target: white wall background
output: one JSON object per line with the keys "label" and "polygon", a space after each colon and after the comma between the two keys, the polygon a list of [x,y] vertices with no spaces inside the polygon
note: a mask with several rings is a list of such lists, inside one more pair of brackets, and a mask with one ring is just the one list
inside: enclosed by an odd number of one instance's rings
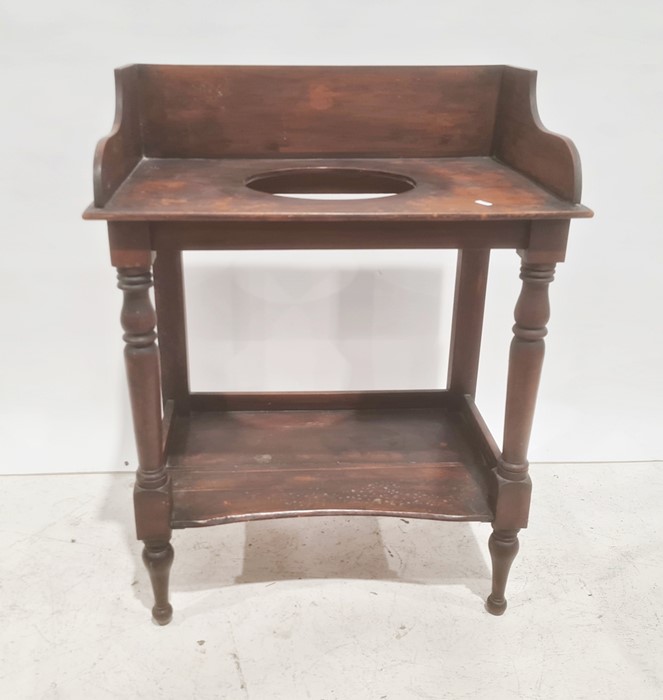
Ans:
{"label": "white wall background", "polygon": [[[663,177],[660,117],[663,104],[663,8],[659,0],[534,2],[527,0],[492,2],[340,1],[113,1],[0,2],[0,61],[2,80],[0,187],[1,212],[0,299],[2,320],[0,421],[1,471],[8,473],[115,470],[135,465],[124,378],[118,318],[120,299],[107,255],[105,225],[80,221],[80,213],[91,199],[91,158],[96,140],[109,131],[114,109],[113,67],[131,62],[295,64],[510,64],[539,69],[539,109],[546,125],[575,139],[584,165],[584,201],[596,210],[596,219],[573,223],[568,256],[551,290],[553,309],[544,376],[530,454],[532,461],[661,460],[663,250],[660,211]],[[208,258],[189,254],[188,287],[194,388],[231,390],[441,387],[445,376],[454,255],[422,251],[403,253],[236,253]],[[492,262],[478,403],[499,440],[512,309],[518,292],[518,261],[515,253],[497,253]]]}

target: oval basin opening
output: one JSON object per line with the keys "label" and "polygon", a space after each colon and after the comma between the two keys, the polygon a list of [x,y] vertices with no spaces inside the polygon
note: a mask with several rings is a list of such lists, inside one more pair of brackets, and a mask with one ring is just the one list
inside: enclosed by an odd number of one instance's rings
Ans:
{"label": "oval basin opening", "polygon": [[416,185],[415,181],[404,175],[388,172],[351,168],[337,168],[321,166],[304,168],[286,169],[257,174],[252,176],[245,181],[246,186],[256,191],[278,196],[306,199],[368,199],[393,196],[413,189]]}

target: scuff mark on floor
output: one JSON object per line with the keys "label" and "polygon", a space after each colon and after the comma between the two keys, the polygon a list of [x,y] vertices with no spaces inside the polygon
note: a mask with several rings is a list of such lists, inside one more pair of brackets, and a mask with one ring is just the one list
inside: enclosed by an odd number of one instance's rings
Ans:
{"label": "scuff mark on floor", "polygon": [[236,669],[240,683],[240,689],[244,692],[244,696],[248,699],[249,695],[245,677],[242,667],[232,624],[229,622],[230,637],[232,641],[232,650],[230,654]]}

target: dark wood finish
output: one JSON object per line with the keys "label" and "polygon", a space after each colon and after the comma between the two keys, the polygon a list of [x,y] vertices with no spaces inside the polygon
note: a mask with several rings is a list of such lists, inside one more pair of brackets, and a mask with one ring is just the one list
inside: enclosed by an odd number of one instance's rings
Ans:
{"label": "dark wood finish", "polygon": [[531,264],[523,263],[521,269],[522,289],[515,308],[514,336],[510,351],[502,459],[499,470],[501,476],[518,480],[524,479],[527,474],[527,452],[533,420],[534,410],[545,350],[546,325],[551,315],[547,289],[554,278],[555,264]]}
{"label": "dark wood finish", "polygon": [[142,558],[150,577],[154,595],[155,603],[152,609],[153,620],[160,625],[166,625],[171,621],[173,612],[169,599],[169,576],[174,557],[174,551],[170,542],[147,541],[144,546]]}
{"label": "dark wood finish", "polygon": [[505,612],[507,605],[505,590],[510,569],[519,549],[518,530],[494,530],[489,539],[489,549],[491,557],[493,570],[492,577],[492,590],[486,601],[486,609],[493,615],[501,615]]}
{"label": "dark wood finish", "polygon": [[494,530],[491,549],[494,565],[493,592],[487,607],[490,612],[501,614],[506,606],[504,591],[509,569],[518,550],[517,531],[527,526],[531,493],[531,480],[529,476],[527,454],[545,349],[546,325],[550,315],[548,288],[554,277],[555,264],[530,264],[523,262],[521,269],[522,289],[515,308],[514,336],[510,350],[503,446],[502,455],[496,469],[497,495],[493,525]]}
{"label": "dark wood finish", "polygon": [[158,322],[158,338],[161,360],[161,386],[164,405],[169,401],[173,401],[176,412],[187,412],[189,404],[188,356],[186,340],[185,301],[182,267],[182,252],[177,250],[161,250],[156,258],[154,268],[155,298]]}
{"label": "dark wood finish", "polygon": [[440,390],[421,390],[411,391],[402,390],[396,391],[326,392],[299,392],[277,393],[240,392],[218,393],[195,392],[190,395],[190,404],[192,409],[198,411],[247,411],[292,410],[348,410],[397,408],[401,409],[418,408],[442,408],[454,405],[453,399],[448,392]]}
{"label": "dark wood finish", "polygon": [[152,246],[157,250],[169,249],[182,250],[214,250],[369,249],[496,248],[528,248],[531,224],[519,221],[463,222],[382,222],[317,222],[313,223],[297,222],[195,222],[191,223],[171,222],[154,222],[150,224]]}
{"label": "dark wood finish", "polygon": [[[483,453],[485,462],[489,464],[497,465],[501,458],[501,452],[499,448],[479,411],[474,401],[474,398],[468,395],[463,395],[460,399],[457,405],[466,424],[471,432],[472,438],[472,443]],[[454,394],[449,395],[454,399],[456,398]],[[490,485],[494,486],[494,482]]]}
{"label": "dark wood finish", "polygon": [[448,374],[448,386],[450,391],[457,394],[475,396],[479,361],[490,250],[480,249],[478,250],[459,250],[457,267]]}
{"label": "dark wood finish", "polygon": [[[419,176],[418,185],[404,197],[427,200],[425,188],[433,189],[428,213],[380,200],[378,205],[353,202],[343,217],[386,215],[395,207],[401,217],[462,215],[485,219],[462,199],[467,195],[495,203],[488,216],[571,218],[591,213],[578,204],[581,184],[578,157],[572,142],[543,128],[536,109],[536,72],[500,66],[444,67],[325,67],[155,66],[137,65],[116,71],[117,114],[111,135],[101,142],[95,156],[95,206],[87,211],[88,218],[218,217],[233,213],[250,217],[251,202],[260,204],[255,219],[276,212],[282,216],[330,215],[330,204],[317,202],[305,208],[248,189],[236,179],[283,167],[310,165],[387,170],[398,164]],[[226,201],[229,185],[241,192],[243,203]],[[113,193],[120,195],[120,200],[107,207]],[[476,157],[482,172],[472,165]],[[363,166],[351,161],[364,158]],[[512,199],[503,203],[499,195]],[[460,189],[460,201],[453,200]]]}
{"label": "dark wood finish", "polygon": [[[118,188],[111,200],[102,208],[90,208],[86,214],[89,219],[170,221],[319,221],[497,221],[507,219],[539,219],[587,217],[591,214],[585,207],[561,199],[523,175],[488,156],[438,159],[425,158],[339,159],[235,159],[144,159]],[[246,185],[258,174],[308,169],[311,183],[308,190],[314,193],[322,188],[316,181],[316,174],[324,176],[325,168],[349,170],[346,184],[341,180],[323,188],[331,193],[358,191],[356,171],[388,173],[417,183],[412,189],[392,196],[370,199],[319,200],[284,197],[258,191]],[[363,191],[370,193],[375,187],[369,177]]]}
{"label": "dark wood finish", "polygon": [[168,454],[169,448],[169,438],[175,415],[175,404],[174,400],[170,399],[164,402],[163,418],[162,423],[162,453],[164,456]]}
{"label": "dark wood finish", "polygon": [[527,247],[517,251],[525,263],[535,264],[539,263],[544,264],[563,262],[565,259],[570,222],[566,220],[554,220],[550,221],[534,221],[530,223],[529,239]]}
{"label": "dark wood finish", "polygon": [[151,269],[153,254],[151,250],[150,226],[144,222],[108,222],[108,233],[111,263],[115,267],[119,269]]}
{"label": "dark wood finish", "polygon": [[139,85],[139,66],[133,65],[115,70],[116,92],[116,114],[110,134],[98,143],[94,159],[94,204],[98,207],[104,207],[115,191],[140,161],[143,151],[140,122]]}
{"label": "dark wood finish", "polygon": [[162,486],[167,479],[162,461],[161,444],[161,417],[159,369],[159,355],[156,343],[156,315],[150,300],[149,291],[152,284],[150,269],[119,268],[118,273],[118,286],[123,292],[124,299],[121,314],[121,322],[124,332],[126,368],[130,392],[139,465],[138,482],[145,486]]}
{"label": "dark wood finish", "polygon": [[235,66],[140,66],[144,147],[146,156],[162,158],[186,158],[376,156],[428,157],[489,154],[502,67],[369,67]]}
{"label": "dark wood finish", "polygon": [[160,624],[167,624],[173,611],[167,602],[168,574],[172,560],[172,548],[169,543],[171,533],[170,518],[172,503],[169,480],[162,452],[162,420],[160,394],[159,359],[155,330],[156,316],[148,294],[152,281],[150,268],[118,268],[118,287],[123,291],[124,299],[121,315],[125,344],[125,361],[130,394],[139,466],[137,471],[134,491],[137,537],[145,542],[144,559],[151,577],[156,603],[153,611],[154,619]]}
{"label": "dark wood finish", "polygon": [[488,500],[486,476],[490,468],[480,452],[472,447],[467,430],[455,411],[443,408],[353,409],[195,412],[175,420],[168,464],[173,486],[173,527],[182,527],[297,515],[364,514],[430,518],[444,520],[493,520]]}
{"label": "dark wood finish", "polygon": [[498,159],[531,178],[564,199],[576,203],[580,201],[582,181],[579,155],[571,140],[547,130],[541,123],[536,103],[536,71],[506,67],[503,72],[493,143],[493,153]]}
{"label": "dark wood finish", "polygon": [[[549,312],[547,291],[556,263],[564,261],[570,220],[593,215],[580,201],[580,165],[572,142],[543,128],[536,111],[535,72],[501,66],[444,67],[356,67],[136,66],[116,70],[117,112],[111,135],[100,142],[95,157],[95,199],[84,218],[108,220],[111,263],[118,268],[122,291],[127,367],[139,460],[135,498],[136,523],[155,594],[154,621],[164,625],[172,618],[167,581],[172,560],[171,529],[264,518],[330,514],[367,514],[492,522],[493,588],[485,606],[492,614],[504,613],[507,576],[518,549],[518,531],[527,525],[531,489],[527,456]],[[455,248],[459,250],[448,390],[273,394],[189,392],[181,254],[182,250],[343,249]],[[490,249],[515,249],[522,259],[522,290],[516,306],[510,359],[503,450],[498,448],[474,403]],[[372,199],[316,200],[278,196],[311,193],[392,193]],[[158,323],[149,298],[153,262]]]}

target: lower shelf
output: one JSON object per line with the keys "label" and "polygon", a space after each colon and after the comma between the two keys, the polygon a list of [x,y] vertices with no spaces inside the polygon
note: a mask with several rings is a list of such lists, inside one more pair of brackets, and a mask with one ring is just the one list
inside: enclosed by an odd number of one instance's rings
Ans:
{"label": "lower shelf", "polygon": [[307,515],[342,514],[370,514],[450,520],[491,521],[494,515],[491,506],[491,460],[481,442],[481,426],[472,425],[471,413],[449,406],[345,409],[309,408],[298,410],[196,410],[173,419],[168,442],[168,463],[173,495],[172,526],[178,528],[209,525],[227,522]]}

